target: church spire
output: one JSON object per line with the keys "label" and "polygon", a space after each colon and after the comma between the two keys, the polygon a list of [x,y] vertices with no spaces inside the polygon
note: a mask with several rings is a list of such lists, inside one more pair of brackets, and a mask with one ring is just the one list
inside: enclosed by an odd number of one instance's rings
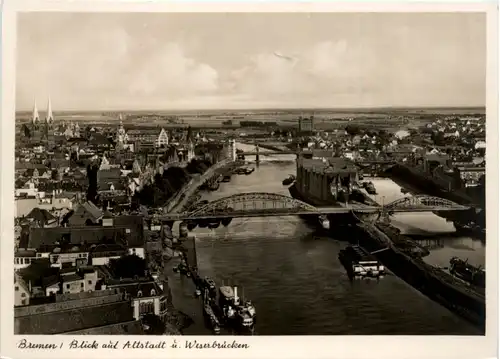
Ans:
{"label": "church spire", "polygon": [[32,117],[32,122],[33,124],[37,124],[39,121],[40,120],[38,111],[36,103],[36,99],[35,98],[34,103]]}
{"label": "church spire", "polygon": [[49,96],[48,100],[47,109],[46,119],[46,123],[51,124],[54,122],[54,118],[53,116],[51,104],[51,100]]}

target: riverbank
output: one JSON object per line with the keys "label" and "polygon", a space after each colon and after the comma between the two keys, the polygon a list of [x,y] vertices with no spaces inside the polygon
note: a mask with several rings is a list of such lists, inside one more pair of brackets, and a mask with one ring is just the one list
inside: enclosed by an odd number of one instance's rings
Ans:
{"label": "riverbank", "polygon": [[164,285],[164,293],[167,297],[166,306],[167,304],[167,312],[166,316],[164,320],[165,326],[165,335],[182,335],[184,330],[194,323],[194,320],[190,316],[183,312],[175,308],[172,297],[172,291],[169,285],[167,276],[165,276]]}
{"label": "riverbank", "polygon": [[[164,294],[167,298],[167,314],[165,318],[166,335],[182,335],[184,330],[194,323],[193,317],[177,309],[173,302],[172,296],[172,292],[169,281],[169,271],[171,270],[169,265],[175,257],[175,251],[172,250],[173,244],[173,237],[171,229],[169,229],[169,234],[164,233],[168,238],[164,241],[167,248],[163,249],[161,258],[162,280],[164,284]],[[167,212],[180,212],[184,211],[187,205],[198,197],[199,187],[208,180],[214,176],[231,171],[236,164],[226,161],[221,161],[204,170],[202,174],[196,175],[188,182],[169,200],[164,208]],[[197,168],[193,166],[190,168]]]}
{"label": "riverbank", "polygon": [[142,205],[153,208],[164,208],[169,211],[173,209],[177,203],[181,200],[186,190],[199,178],[209,171],[211,167],[216,166],[221,162],[214,163],[206,159],[193,159],[184,167],[173,166],[158,172],[151,174],[151,178],[143,186],[141,190],[134,195],[133,202],[137,205]]}
{"label": "riverbank", "polygon": [[401,247],[401,233],[388,224],[379,224],[371,225],[360,223],[356,228],[360,236],[364,236],[363,245],[371,251],[375,251],[377,256],[393,273],[423,294],[468,321],[484,334],[485,326],[485,303],[484,292],[474,288],[459,280],[435,266],[425,263],[420,255],[408,250],[405,246]]}

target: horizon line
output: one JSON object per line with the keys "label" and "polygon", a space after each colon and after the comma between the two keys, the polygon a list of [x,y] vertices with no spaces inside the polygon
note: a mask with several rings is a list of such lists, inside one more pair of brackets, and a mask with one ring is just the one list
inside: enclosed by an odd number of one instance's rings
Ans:
{"label": "horizon line", "polygon": [[[233,108],[217,108],[183,109],[179,108],[163,109],[158,108],[144,109],[95,109],[91,110],[79,109],[64,109],[56,110],[52,109],[52,112],[111,112],[115,113],[136,112],[196,112],[231,111],[237,111],[241,112],[246,111],[319,111],[341,111],[352,110],[357,111],[380,110],[414,110],[425,109],[429,110],[446,109],[486,109],[486,105],[473,105],[453,106],[447,105],[435,106],[422,106],[382,106],[360,107],[285,107],[263,107],[247,108],[243,107]],[[32,109],[16,110],[15,113],[27,112],[31,112],[34,110]],[[44,113],[48,110],[41,111],[37,108],[38,112]]]}

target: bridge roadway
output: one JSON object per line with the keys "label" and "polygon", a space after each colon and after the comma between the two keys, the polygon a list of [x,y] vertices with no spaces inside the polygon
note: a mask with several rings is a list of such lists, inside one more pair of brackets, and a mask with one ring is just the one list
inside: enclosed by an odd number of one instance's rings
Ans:
{"label": "bridge roadway", "polygon": [[[259,155],[259,156],[280,155],[287,155],[294,154],[292,155],[305,154],[310,154],[313,152],[307,151],[295,151],[289,150],[287,151],[250,151],[238,152],[238,155],[250,156],[254,156]],[[364,160],[360,161],[354,161],[356,164],[361,165],[384,164],[394,164],[398,161],[394,160]]]}
{"label": "bridge roadway", "polygon": [[374,213],[386,211],[390,213],[407,213],[441,211],[454,211],[467,210],[470,208],[464,207],[452,209],[444,206],[421,206],[405,207],[389,209],[379,206],[369,206],[361,204],[350,204],[346,207],[316,207],[315,211],[299,208],[270,208],[248,209],[221,211],[216,210],[198,213],[169,213],[162,215],[154,215],[150,217],[163,221],[167,221],[200,220],[230,218],[272,217],[283,216],[312,215],[323,215],[346,214],[353,211],[359,213]]}

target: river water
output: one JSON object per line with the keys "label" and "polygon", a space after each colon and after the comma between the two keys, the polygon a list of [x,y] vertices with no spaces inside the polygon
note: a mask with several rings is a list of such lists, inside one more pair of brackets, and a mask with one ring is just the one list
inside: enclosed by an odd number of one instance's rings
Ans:
{"label": "river water", "polygon": [[[198,267],[202,276],[210,276],[220,285],[237,285],[245,298],[252,300],[257,310],[256,335],[329,335],[333,334],[350,335],[358,334],[369,335],[463,335],[480,334],[475,328],[445,308],[429,299],[391,273],[380,280],[356,280],[351,283],[337,257],[340,249],[346,246],[345,238],[332,238],[316,237],[313,229],[296,217],[272,217],[268,218],[235,219],[228,227],[214,230],[197,228],[192,232],[196,237]],[[467,257],[471,263],[484,265],[485,251],[481,242],[467,237],[456,238],[450,235],[454,230],[453,225],[433,214],[422,213],[418,214],[396,214],[392,222],[405,233],[423,236],[425,244],[438,244],[426,260],[433,264],[446,266],[451,256]],[[211,200],[243,192],[270,192],[288,195],[287,188],[280,183],[289,174],[295,173],[294,155],[281,155],[271,157],[261,156],[261,162],[252,175],[233,176],[230,183],[221,183],[220,190],[203,194],[204,199]],[[200,302],[193,297],[194,287],[190,280],[172,273],[169,277],[175,306],[193,318],[195,323],[184,331],[187,335],[210,334],[209,330],[204,327]],[[398,186],[388,179],[372,179],[379,194],[374,200],[387,203],[403,196]],[[251,150],[244,145],[238,145],[244,150]]]}

